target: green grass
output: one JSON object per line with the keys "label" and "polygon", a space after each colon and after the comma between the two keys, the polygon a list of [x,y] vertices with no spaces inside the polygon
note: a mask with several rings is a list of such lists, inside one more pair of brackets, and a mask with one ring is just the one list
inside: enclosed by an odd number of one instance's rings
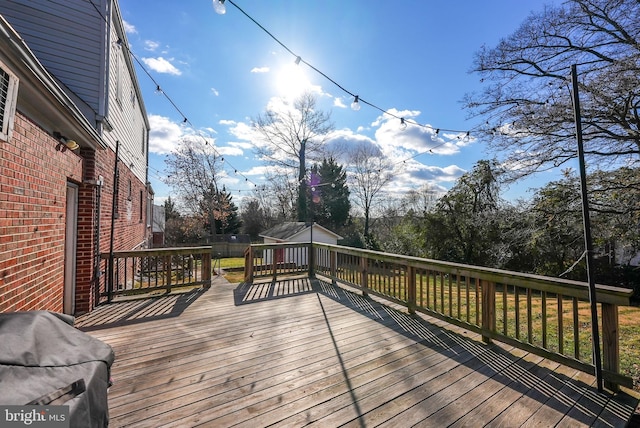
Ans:
{"label": "green grass", "polygon": [[[224,277],[231,283],[238,283],[244,280],[244,257],[237,257],[235,258],[225,258],[219,259],[220,266],[223,270],[228,269],[237,268],[241,268],[240,270],[226,271]],[[213,261],[215,268],[219,267],[218,266],[218,260]]]}
{"label": "green grass", "polygon": [[[242,257],[238,257],[234,258],[225,258],[219,259],[220,261],[220,266],[222,269],[229,268],[244,268],[244,258]],[[215,262],[217,268],[217,259]]]}

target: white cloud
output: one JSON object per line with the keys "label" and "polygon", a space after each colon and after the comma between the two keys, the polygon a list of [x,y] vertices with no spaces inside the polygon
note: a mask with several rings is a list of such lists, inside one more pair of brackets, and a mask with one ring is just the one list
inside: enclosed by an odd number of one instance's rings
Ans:
{"label": "white cloud", "polygon": [[259,139],[251,125],[244,122],[225,121],[226,123],[220,120],[219,124],[224,124],[230,126],[228,131],[231,135],[240,140],[246,142],[253,144],[253,142]]}
{"label": "white cloud", "polygon": [[[473,143],[477,139],[466,135],[466,132],[456,133],[444,133],[429,125],[421,124],[415,119],[420,115],[420,111],[399,111],[391,108],[390,115],[380,115],[371,125],[377,128],[375,132],[376,141],[390,153],[399,151],[416,154],[421,153],[429,153],[443,155],[454,155],[459,153],[461,148]],[[404,118],[407,126],[403,127],[399,118]]]}
{"label": "white cloud", "polygon": [[213,94],[213,95],[217,97],[218,95],[219,97],[219,92],[215,87],[214,89],[212,86],[211,91]]}
{"label": "white cloud", "polygon": [[251,69],[251,73],[268,73],[270,70],[270,68],[268,67],[255,67]]}
{"label": "white cloud", "polygon": [[159,43],[151,40],[145,40],[144,43],[144,49],[148,51],[154,51],[159,47]]}
{"label": "white cloud", "polygon": [[254,148],[253,144],[249,142],[237,141],[230,141],[232,142],[228,142],[228,145],[232,147],[236,147],[243,150],[250,150]]}
{"label": "white cloud", "polygon": [[346,108],[346,106],[343,101],[340,97],[335,97],[334,99],[333,106],[336,107],[342,108]]}
{"label": "white cloud", "polygon": [[229,146],[219,147],[221,146],[216,146],[216,150],[219,154],[229,156],[242,156],[244,153],[242,149],[238,147]]}
{"label": "white cloud", "polygon": [[265,174],[273,169],[273,167],[265,165],[258,165],[260,166],[255,166],[251,168],[247,171],[242,173],[245,175],[248,176],[264,176]]}
{"label": "white cloud", "polygon": [[149,151],[154,153],[163,154],[170,153],[176,146],[183,136],[183,129],[176,123],[170,120],[169,118],[157,115],[149,115],[150,130],[149,141]]}
{"label": "white cloud", "polygon": [[156,58],[142,58],[142,61],[153,70],[160,73],[165,73],[175,75],[182,75],[181,71],[176,68],[170,61],[162,57]]}
{"label": "white cloud", "polygon": [[137,30],[134,25],[133,25],[128,22],[123,20],[123,23],[125,31],[128,34],[137,34]]}

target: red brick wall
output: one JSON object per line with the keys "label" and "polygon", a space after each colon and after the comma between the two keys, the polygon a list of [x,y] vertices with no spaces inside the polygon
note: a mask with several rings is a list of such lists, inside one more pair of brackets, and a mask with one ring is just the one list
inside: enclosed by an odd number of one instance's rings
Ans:
{"label": "red brick wall", "polygon": [[67,180],[81,182],[82,170],[82,158],[70,151],[60,152],[55,150],[56,141],[18,113],[15,119],[13,136],[9,142],[0,140],[0,311],[28,310],[43,309],[62,312],[63,306],[64,258],[66,192]]}
{"label": "red brick wall", "polygon": [[[100,252],[109,252],[115,153],[109,149],[96,151],[82,149],[80,153],[55,151],[56,141],[21,114],[17,113],[11,142],[0,141],[0,312],[23,310],[49,310],[61,312],[63,308],[64,274],[64,250],[66,215],[66,186],[69,181],[79,184],[78,228],[76,286],[76,314],[90,311],[99,299],[96,289],[98,282],[95,276],[97,226],[99,222]],[[125,164],[121,162],[119,186],[119,217],[115,222],[114,250],[133,249],[146,242],[148,234],[146,226],[146,189],[143,183],[135,177]],[[100,191],[93,184],[101,175],[105,181]],[[140,222],[140,190],[143,190],[143,220]],[[100,193],[100,218],[98,223],[95,208]],[[131,200],[127,200],[131,181]],[[105,270],[102,263],[99,270]]]}
{"label": "red brick wall", "polygon": [[[92,151],[86,150],[81,152],[85,159],[85,179],[96,181],[102,176],[103,184],[99,192],[96,186],[83,186],[80,192],[78,225],[79,229],[78,252],[78,273],[76,307],[76,312],[80,313],[90,311],[97,300],[100,300],[96,288],[96,283],[101,285],[99,293],[105,293],[104,277],[98,282],[93,272],[96,243],[96,221],[94,209],[100,198],[99,241],[100,253],[108,253],[110,249],[112,206],[114,190],[114,173],[115,153],[110,150]],[[124,162],[119,161],[118,214],[114,226],[114,250],[129,250],[146,245],[149,234],[146,225],[146,188],[142,182],[135,177]],[[140,222],[140,191],[143,191],[142,210],[143,216]],[[106,273],[106,265],[101,260],[100,271]],[[131,200],[129,200],[129,179],[131,183]]]}

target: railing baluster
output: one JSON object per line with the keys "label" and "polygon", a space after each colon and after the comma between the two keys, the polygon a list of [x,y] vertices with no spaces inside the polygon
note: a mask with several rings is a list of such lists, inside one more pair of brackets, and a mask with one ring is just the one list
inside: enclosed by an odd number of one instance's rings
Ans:
{"label": "railing baluster", "polygon": [[542,308],[542,345],[543,349],[548,349],[547,336],[547,298],[546,300],[547,295],[546,291],[541,292]]}
{"label": "railing baluster", "polygon": [[527,341],[531,344],[533,341],[533,328],[532,324],[533,320],[532,315],[532,290],[529,288],[527,288],[527,293],[526,297],[527,305]]}
{"label": "railing baluster", "polygon": [[515,335],[516,339],[520,339],[520,310],[519,291],[519,287],[515,287],[514,303],[515,305]]}
{"label": "railing baluster", "polygon": [[563,305],[563,297],[560,293],[557,296],[557,305],[558,327],[558,350],[559,354],[564,354],[564,340]]}
{"label": "railing baluster", "polygon": [[503,333],[506,337],[508,334],[508,286],[507,284],[503,284],[502,289],[503,287],[503,298],[502,296],[503,304]]}
{"label": "railing baluster", "polygon": [[470,288],[469,274],[465,275],[465,279],[466,299],[466,322],[470,324],[470,293],[469,286]]}
{"label": "railing baluster", "polygon": [[573,308],[573,319],[574,341],[574,358],[580,359],[580,346],[579,341],[580,337],[579,336],[580,329],[579,318],[578,301],[576,297],[572,298]]}

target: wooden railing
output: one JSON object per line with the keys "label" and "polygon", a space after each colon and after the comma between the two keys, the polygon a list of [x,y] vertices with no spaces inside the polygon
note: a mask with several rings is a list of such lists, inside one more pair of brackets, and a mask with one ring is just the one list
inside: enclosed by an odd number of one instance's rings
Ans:
{"label": "wooden railing", "polygon": [[157,290],[163,290],[169,293],[172,288],[179,287],[203,286],[208,288],[211,284],[212,259],[210,246],[195,247],[148,249],[128,251],[119,251],[101,254],[102,266],[101,271],[105,273],[101,278],[101,286],[102,294],[109,302],[116,296],[151,292]]}
{"label": "wooden railing", "polygon": [[257,245],[253,244],[245,250],[245,282],[253,282],[253,278],[276,278],[283,275],[302,274],[307,274],[310,270],[309,257],[309,243],[283,243],[281,244],[261,244]]}
{"label": "wooden railing", "polygon": [[[497,340],[591,374],[595,373],[591,343],[591,316],[587,283],[475,266],[397,255],[313,242],[313,250],[309,253],[310,243],[297,244],[270,244],[252,245],[245,254],[245,281],[249,283],[258,278],[307,273],[324,277],[335,283],[342,283],[361,290],[365,295],[371,294],[405,306],[413,313],[419,311],[481,334],[484,341]],[[609,388],[616,389],[620,386],[633,387],[633,379],[620,373],[618,314],[618,306],[630,306],[633,290],[597,284],[597,300],[599,313],[603,376]]]}

